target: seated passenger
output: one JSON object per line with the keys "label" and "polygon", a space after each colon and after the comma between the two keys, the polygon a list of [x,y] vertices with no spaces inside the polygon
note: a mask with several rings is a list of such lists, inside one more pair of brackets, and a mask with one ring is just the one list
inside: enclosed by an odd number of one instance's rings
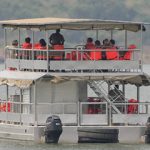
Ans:
{"label": "seated passenger", "polygon": [[118,60],[119,58],[119,53],[117,51],[117,46],[115,46],[115,40],[111,39],[110,42],[110,48],[107,48],[106,51],[106,59],[109,60]]}
{"label": "seated passenger", "polygon": [[88,39],[87,37],[87,43],[86,41],[85,49],[90,49],[95,48],[95,46],[93,42],[93,40],[90,36]]}
{"label": "seated passenger", "polygon": [[104,50],[105,49],[110,47],[110,42],[107,38],[103,40],[103,45],[101,46]]}
{"label": "seated passenger", "polygon": [[36,43],[34,43],[33,48],[35,49],[39,49],[40,45],[40,43],[38,42]]}
{"label": "seated passenger", "polygon": [[49,37],[49,41],[52,46],[53,49],[61,49],[59,50],[64,49],[64,41],[65,41],[63,36],[64,35],[60,34],[60,29],[58,29],[57,28],[56,33],[54,33]]}
{"label": "seated passenger", "polygon": [[101,45],[102,51],[102,60],[106,60],[107,59],[106,56],[106,50],[105,52],[106,48],[109,48],[110,47],[109,40],[107,38],[103,40],[103,45]]}
{"label": "seated passenger", "polygon": [[38,49],[44,49],[42,50],[47,49],[46,45],[47,45],[44,39],[40,39],[39,42]]}
{"label": "seated passenger", "polygon": [[131,56],[134,49],[136,49],[136,45],[132,44],[128,46],[128,51],[126,51],[123,57],[123,60],[131,60]]}
{"label": "seated passenger", "polygon": [[[93,40],[90,36],[88,39],[87,37],[87,43],[86,41],[85,49],[88,50],[95,49],[95,44],[94,46]],[[90,52],[92,51],[86,51],[88,52],[84,52],[83,55],[83,60],[89,60],[90,58]]]}
{"label": "seated passenger", "polygon": [[[40,42],[35,45],[37,47],[34,47],[38,50],[45,50],[47,49],[47,46],[45,45],[47,45],[44,39],[40,39],[39,41]],[[41,51],[39,52],[41,53],[36,55],[36,59],[42,60],[46,60],[47,58],[46,52],[44,51],[43,52]],[[39,53],[38,51],[37,53]]]}
{"label": "seated passenger", "polygon": [[102,59],[101,48],[101,44],[99,40],[96,40],[95,43],[95,48],[91,50],[94,50],[90,52],[90,56],[91,60],[98,60]]}
{"label": "seated passenger", "polygon": [[18,41],[17,40],[13,40],[12,43],[12,47],[16,48],[17,46],[18,48]]}
{"label": "seated passenger", "polygon": [[29,42],[31,41],[30,37],[26,37],[25,40],[26,41],[22,44],[22,48],[27,49],[31,49],[32,48],[32,44]]}
{"label": "seated passenger", "polygon": [[95,43],[95,48],[101,48],[101,42],[98,40],[96,40]]}
{"label": "seated passenger", "polygon": [[[22,48],[25,49],[32,49],[32,44],[29,42],[31,41],[30,37],[26,37],[25,40],[26,41],[22,44]],[[31,58],[32,54],[31,55],[31,51],[25,50],[27,51],[22,51],[22,54],[21,55],[22,59],[27,59]]]}
{"label": "seated passenger", "polygon": [[12,47],[11,45],[12,50],[10,51],[9,52],[9,57],[12,58],[18,58],[18,50],[12,48],[18,48],[18,41],[17,40],[13,40],[12,43]]}
{"label": "seated passenger", "polygon": [[118,49],[118,48],[115,44],[115,40],[111,39],[109,43],[110,48],[114,48]]}

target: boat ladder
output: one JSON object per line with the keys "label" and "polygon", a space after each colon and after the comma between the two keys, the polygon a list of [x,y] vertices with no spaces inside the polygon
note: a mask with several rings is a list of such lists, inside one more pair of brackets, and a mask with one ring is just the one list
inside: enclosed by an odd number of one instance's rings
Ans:
{"label": "boat ladder", "polygon": [[104,81],[96,81],[92,80],[94,81],[89,80],[88,83],[88,84],[90,87],[95,93],[98,97],[105,100],[110,104],[111,104],[112,108],[119,114],[121,114],[121,113],[118,108],[114,105],[113,100],[114,102],[114,99],[107,96],[107,94],[104,94],[106,93],[102,91],[105,90],[101,88],[103,87],[99,85],[104,83],[102,82]]}

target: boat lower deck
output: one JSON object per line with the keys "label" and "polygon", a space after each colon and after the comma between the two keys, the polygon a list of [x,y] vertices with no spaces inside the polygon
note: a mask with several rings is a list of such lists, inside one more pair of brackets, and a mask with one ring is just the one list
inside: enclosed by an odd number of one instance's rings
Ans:
{"label": "boat lower deck", "polygon": [[79,139],[79,134],[81,134],[77,131],[87,130],[86,131],[90,130],[88,131],[101,130],[99,131],[106,130],[104,131],[109,130],[115,129],[116,131],[118,128],[118,139],[119,143],[144,143],[145,141],[145,137],[144,133],[145,133],[146,126],[103,126],[99,127],[91,126],[85,126],[79,127],[73,126],[67,127],[69,126],[64,126],[63,128],[63,132],[60,138],[59,142],[62,143],[78,143]]}
{"label": "boat lower deck", "polygon": [[[145,141],[145,135],[144,135],[146,128],[146,126],[101,126],[97,127],[93,126],[79,126],[81,127],[75,126],[63,126],[63,131],[60,137],[59,142],[60,143],[78,143],[79,139],[79,131],[87,131],[108,130],[118,130],[118,139],[119,143],[144,143]],[[14,139],[27,141],[28,140],[40,143],[46,142],[44,140],[44,130],[45,126],[29,126],[13,125],[2,123],[0,125],[0,138],[7,139]]]}

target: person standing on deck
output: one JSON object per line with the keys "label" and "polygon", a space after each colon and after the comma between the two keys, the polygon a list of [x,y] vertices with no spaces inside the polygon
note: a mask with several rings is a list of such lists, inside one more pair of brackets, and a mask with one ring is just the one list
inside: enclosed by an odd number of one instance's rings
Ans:
{"label": "person standing on deck", "polygon": [[57,29],[55,34],[54,32],[49,38],[49,41],[52,46],[52,48],[57,49],[57,47],[62,47],[63,49],[64,45],[63,47],[64,43],[64,41],[65,41],[63,36],[64,35],[60,34],[60,29]]}
{"label": "person standing on deck", "polygon": [[[64,35],[60,34],[60,29],[57,29],[55,34],[54,32],[51,36],[50,35],[49,42],[52,46],[53,49],[56,50],[61,51],[59,50],[64,50],[64,41],[65,41],[63,36]],[[57,60],[61,60],[64,59],[65,53],[63,52],[64,53],[60,52],[61,53],[57,55],[59,56],[51,56],[51,59]]]}

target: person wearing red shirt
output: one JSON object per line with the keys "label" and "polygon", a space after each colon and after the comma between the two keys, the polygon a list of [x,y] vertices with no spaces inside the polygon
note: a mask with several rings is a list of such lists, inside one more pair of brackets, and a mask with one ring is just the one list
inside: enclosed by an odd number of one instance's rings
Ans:
{"label": "person wearing red shirt", "polygon": [[26,37],[25,40],[26,41],[22,44],[22,48],[27,49],[31,49],[32,48],[32,44],[29,42],[31,41],[30,37]]}

